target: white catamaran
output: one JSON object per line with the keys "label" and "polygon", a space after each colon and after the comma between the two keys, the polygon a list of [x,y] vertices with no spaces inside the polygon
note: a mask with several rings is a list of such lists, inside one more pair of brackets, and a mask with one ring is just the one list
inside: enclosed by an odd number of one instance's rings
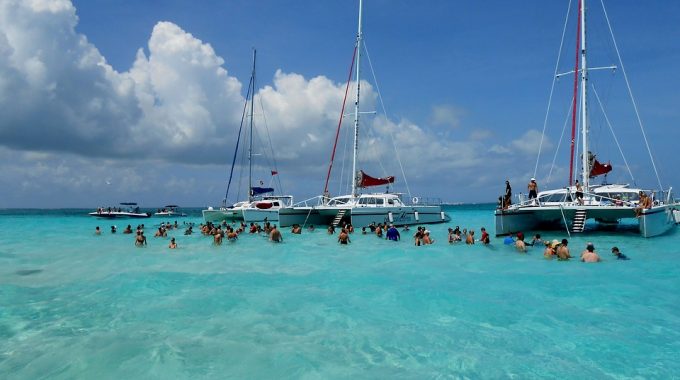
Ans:
{"label": "white catamaran", "polygon": [[[278,221],[278,209],[291,206],[293,202],[293,197],[289,195],[266,195],[275,192],[273,187],[264,187],[264,183],[260,180],[260,186],[253,186],[253,129],[256,68],[256,50],[253,50],[253,67],[246,98],[241,125],[233,158],[225,197],[222,206],[216,209],[212,207],[202,210],[203,217],[206,222],[218,223],[223,222],[247,222]],[[226,206],[232,181],[244,119],[249,105],[250,114],[249,131],[248,166],[248,199],[237,202],[230,206]],[[272,178],[278,175],[278,170],[272,168],[271,173]]]}
{"label": "white catamaran", "polygon": [[[634,188],[626,184],[606,184],[606,174],[613,169],[611,165],[601,164],[590,151],[589,142],[590,121],[588,111],[588,78],[589,70],[604,69],[615,69],[615,66],[600,68],[588,68],[586,60],[586,11],[585,0],[580,0],[578,7],[577,51],[575,69],[569,73],[556,74],[555,78],[565,75],[574,75],[574,93],[572,107],[572,129],[570,175],[568,185],[563,188],[539,192],[536,200],[520,197],[518,204],[511,204],[511,199],[503,199],[495,211],[496,235],[506,235],[523,231],[565,229],[569,232],[583,232],[586,228],[586,221],[592,219],[596,222],[595,227],[615,228],[624,220],[638,221],[640,235],[644,237],[651,237],[663,234],[675,227],[674,211],[678,204],[672,199],[670,190],[654,192],[647,189]],[[581,158],[580,162],[581,182],[574,180],[574,146],[577,116],[581,134]],[[605,184],[593,184],[590,180],[600,175],[605,175]],[[617,47],[616,51],[622,70],[623,66]],[[650,158],[656,173],[656,167],[650,152]],[[581,112],[577,113],[577,103]],[[659,189],[663,188],[659,179]],[[597,92],[594,93],[599,103]],[[607,17],[605,8],[603,16]]]}
{"label": "white catamaran", "polygon": [[[299,203],[292,207],[287,207],[279,209],[279,224],[284,227],[296,224],[331,225],[336,226],[344,222],[349,223],[356,227],[368,226],[372,223],[393,223],[397,225],[408,225],[446,222],[450,220],[449,216],[443,211],[439,200],[420,199],[416,197],[410,197],[410,204],[402,198],[401,194],[387,192],[379,193],[361,193],[362,189],[373,186],[388,185],[394,182],[394,177],[374,178],[357,169],[357,157],[359,142],[360,94],[360,61],[362,54],[362,1],[359,0],[359,17],[354,56],[351,67],[356,67],[355,79],[356,87],[354,117],[354,135],[352,165],[353,180],[351,194],[334,197],[330,197],[328,190],[328,181],[331,171],[335,154],[335,146],[332,154],[323,195]],[[344,111],[344,102],[343,105],[335,141],[337,147],[337,139]],[[350,73],[347,85],[349,86],[352,72],[350,68]]]}

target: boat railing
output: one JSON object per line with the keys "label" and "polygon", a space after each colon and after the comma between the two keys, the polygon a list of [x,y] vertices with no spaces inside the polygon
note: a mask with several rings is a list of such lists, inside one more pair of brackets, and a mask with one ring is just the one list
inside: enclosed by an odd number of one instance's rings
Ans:
{"label": "boat railing", "polygon": [[442,202],[441,198],[433,197],[422,197],[414,196],[409,200],[408,200],[404,203],[410,206],[441,206]]}
{"label": "boat railing", "polygon": [[292,204],[291,208],[292,207],[314,207],[323,205],[327,197],[320,195],[321,196],[317,196]]}
{"label": "boat railing", "polygon": [[[518,203],[511,205],[510,208],[514,208],[536,206],[542,206],[547,204],[571,205],[569,206],[579,205],[576,197],[575,190],[566,187],[566,193],[563,193],[564,199],[561,201],[550,202],[540,201],[540,197],[529,199],[527,194],[521,193],[517,195]],[[609,197],[603,194],[588,192],[583,192],[583,203],[580,205],[589,206],[598,206],[633,207],[638,204],[634,201],[630,201]]]}

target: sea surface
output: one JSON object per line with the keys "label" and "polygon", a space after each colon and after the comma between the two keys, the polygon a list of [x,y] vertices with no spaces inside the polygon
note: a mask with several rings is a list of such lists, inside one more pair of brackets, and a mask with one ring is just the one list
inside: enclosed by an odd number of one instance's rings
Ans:
{"label": "sea surface", "polygon": [[[0,379],[256,379],[443,378],[668,379],[680,377],[680,232],[643,240],[633,232],[604,232],[568,237],[566,232],[542,232],[544,239],[570,239],[570,247],[577,256],[590,240],[604,260],[600,263],[546,261],[539,246],[522,255],[496,237],[489,246],[446,243],[446,229],[457,225],[477,231],[484,225],[494,236],[492,205],[448,206],[452,223],[427,226],[436,242],[430,246],[414,247],[411,231],[402,233],[403,242],[392,242],[355,232],[348,247],[340,245],[322,229],[294,236],[285,228],[283,244],[270,243],[264,236],[243,234],[236,242],[215,246],[199,233],[184,237],[183,229],[171,231],[168,238],[153,238],[154,229],[163,219],[105,221],[85,215],[88,210],[0,210]],[[121,234],[126,224],[146,223],[147,248],[135,248],[132,235]],[[614,244],[630,257],[630,261],[616,261],[609,251]],[[191,210],[191,216],[177,221],[200,223],[200,210]],[[167,248],[172,235],[180,247],[174,251]],[[117,224],[119,232],[111,235],[110,225]],[[101,237],[94,234],[96,225],[103,229]]]}

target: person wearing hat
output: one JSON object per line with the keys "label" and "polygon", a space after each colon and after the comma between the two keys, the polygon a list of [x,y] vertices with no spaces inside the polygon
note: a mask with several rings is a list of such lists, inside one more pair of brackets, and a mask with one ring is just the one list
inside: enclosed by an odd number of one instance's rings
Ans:
{"label": "person wearing hat", "polygon": [[544,241],[545,248],[544,251],[544,258],[552,260],[556,254],[555,250],[552,246],[552,243],[549,241],[548,240]]}
{"label": "person wearing hat", "polygon": [[515,246],[517,250],[521,253],[526,253],[526,245],[524,241],[524,235],[522,232],[518,232],[517,235],[517,239],[515,243]]}
{"label": "person wearing hat", "polygon": [[529,194],[528,196],[529,200],[537,198],[537,190],[538,190],[537,186],[536,179],[532,177],[530,180],[529,184],[528,182],[528,188]]}
{"label": "person wearing hat", "polygon": [[594,244],[589,242],[586,247],[586,250],[583,251],[581,255],[581,261],[583,262],[590,263],[602,261],[601,260],[599,256],[595,251]]}

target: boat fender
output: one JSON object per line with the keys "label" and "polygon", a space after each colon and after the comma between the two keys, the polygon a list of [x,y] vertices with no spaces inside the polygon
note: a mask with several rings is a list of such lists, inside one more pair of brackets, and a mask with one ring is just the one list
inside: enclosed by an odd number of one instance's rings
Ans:
{"label": "boat fender", "polygon": [[388,219],[390,223],[393,223],[394,219],[393,221],[393,214],[394,213],[390,212],[388,214]]}
{"label": "boat fender", "polygon": [[445,212],[442,211],[440,214],[441,214],[441,220],[445,221],[446,217],[445,219]]}
{"label": "boat fender", "polygon": [[419,202],[419,198],[417,197],[413,197],[412,199],[412,203],[414,204],[418,204]]}
{"label": "boat fender", "polygon": [[419,221],[419,214],[416,210],[414,213],[415,220],[418,221]]}

